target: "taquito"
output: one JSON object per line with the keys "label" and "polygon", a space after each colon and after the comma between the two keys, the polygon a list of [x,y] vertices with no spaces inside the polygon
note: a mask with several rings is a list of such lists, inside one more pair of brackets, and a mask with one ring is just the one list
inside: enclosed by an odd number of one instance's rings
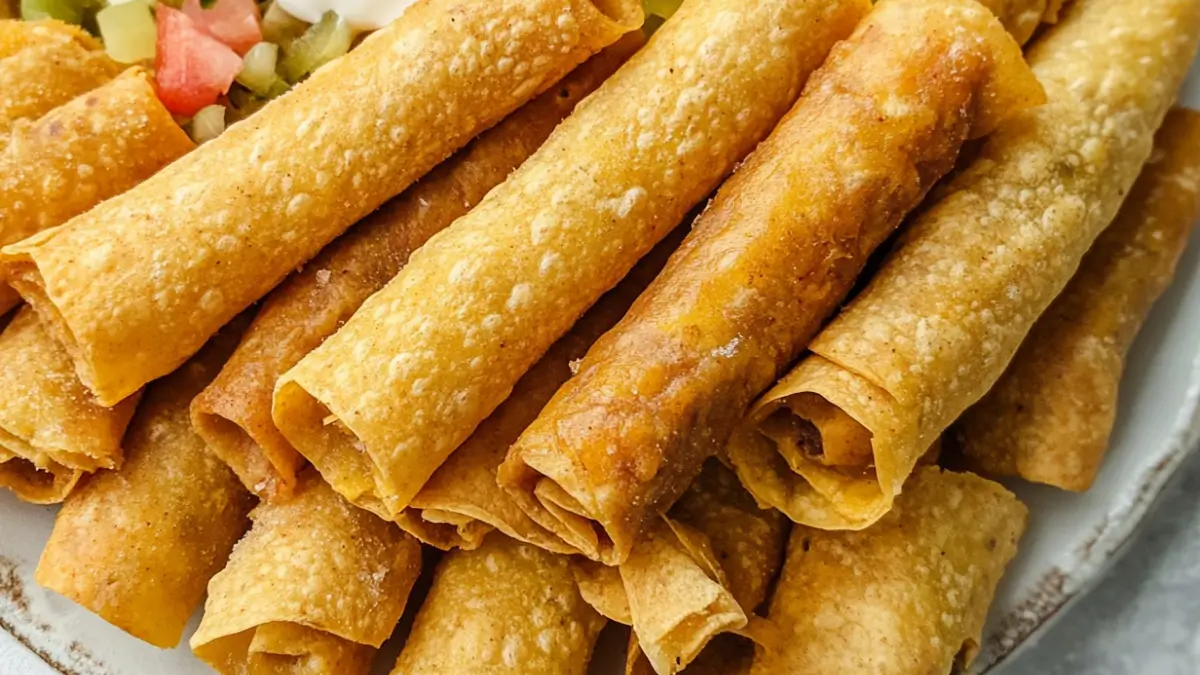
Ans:
{"label": "taquito", "polygon": [[471,139],[559,79],[590,56],[640,24],[643,10],[637,0],[510,0],[482,3],[471,0],[429,0],[418,3],[345,56],[319,69],[296,88],[142,184],[71,221],[68,225],[3,250],[10,282],[42,315],[71,353],[82,381],[108,406],[124,398],[150,380],[174,370],[220,326],[261,297],[343,231],[402,190]]}
{"label": "taquito", "polygon": [[229,469],[207,450],[204,442],[192,431],[187,409],[192,398],[214,377],[236,344],[245,321],[240,318],[225,329],[179,371],[150,386],[133,419],[125,440],[126,460],[120,471],[102,471],[86,479],[64,502],[34,576],[40,584],[76,602],[133,636],[161,648],[176,646],[191,615],[202,601],[208,580],[222,568],[237,539],[246,531],[252,499]]}
{"label": "taquito", "polygon": [[556,675],[585,675],[597,636],[606,621],[580,597],[568,558],[504,536],[490,536],[474,551],[453,550],[439,564],[429,593],[417,615],[411,633],[391,675],[524,675],[528,673],[552,673]]}
{"label": "taquito", "polygon": [[1028,509],[1003,487],[974,475],[949,473],[935,467],[918,469],[889,514],[867,531],[823,531],[798,525],[791,534],[786,561],[770,605],[769,619],[780,632],[776,647],[759,649],[751,672],[757,675],[788,673],[836,673],[850,675],[920,675],[966,671],[977,654],[985,619],[999,579],[1013,556],[1026,523]]}
{"label": "taquito", "polygon": [[956,428],[957,445],[972,469],[1001,476],[1014,476],[1080,492],[1090,487],[1104,459],[1115,417],[1118,391],[1127,352],[1154,302],[1171,283],[1177,262],[1200,215],[1200,113],[1177,108],[1169,113],[1157,136],[1155,152],[1112,224],[1095,241],[1072,280],[1036,323],[994,388],[963,415]]}
{"label": "taquito", "polygon": [[101,44],[85,31],[82,27],[52,19],[44,19],[32,21],[12,20],[0,20],[0,60],[12,56],[25,49],[32,47],[62,42],[75,42],[90,50],[100,50]]}
{"label": "taquito", "polygon": [[594,341],[617,322],[637,297],[660,271],[688,230],[681,225],[647,254],[615,288],[604,295],[515,385],[511,394],[440,467],[395,520],[399,525],[426,543],[442,549],[454,547],[475,548],[489,531],[496,529],[511,537],[560,553],[578,553],[573,547],[532,520],[509,494],[496,483],[496,472],[509,447],[534,418],[562,383],[571,377],[573,364],[583,357]]}
{"label": "taquito", "polygon": [[979,0],[981,4],[993,12],[1018,43],[1025,44],[1042,24],[1052,24],[1057,22],[1061,9],[1067,0]]}
{"label": "taquito", "polygon": [[[32,124],[15,129],[0,152],[0,246],[7,245],[64,222],[104,200],[128,190],[195,146],[158,99],[149,75],[144,69],[132,68],[115,79],[51,111]],[[18,302],[17,294],[0,279],[0,314]]]}
{"label": "taquito", "polygon": [[687,0],[646,46],[567,118],[539,150],[475,209],[425,244],[396,279],[367,302],[342,330],[283,376],[276,390],[273,415],[282,432],[349,500],[394,519],[447,457],[507,397],[516,382],[601,294],[609,289],[762,139],[795,99],[804,80],[818,66],[835,41],[849,34],[869,3],[865,0]]}
{"label": "taquito", "polygon": [[348,504],[312,471],[301,474],[293,498],[283,503],[262,503],[251,512],[252,528],[236,546],[225,568],[211,579],[202,622],[190,642],[195,654],[223,675],[367,675],[377,649],[394,631],[421,567],[420,544],[390,523]]}
{"label": "taquito", "polygon": [[20,500],[35,504],[60,504],[76,486],[83,475],[83,471],[62,466],[51,462],[40,468],[32,462],[0,446],[0,488],[10,489]]}
{"label": "taquito", "polygon": [[1164,117],[1193,58],[1200,29],[1200,1],[1078,0],[1068,5],[1063,20],[1034,45],[1028,57],[1051,102],[1017,118],[986,141],[974,163],[947,185],[937,200],[912,223],[866,289],[809,345],[813,353],[755,404],[727,448],[744,484],[765,504],[777,506],[797,522],[821,528],[864,528],[886,513],[921,453],[967,408],[992,388],[1037,318],[1070,279],[1091,242],[1111,220],[1151,151],[1154,132]]}
{"label": "taquito", "polygon": [[[705,648],[717,634],[745,629],[755,609],[765,600],[769,586],[781,566],[788,521],[776,510],[760,510],[750,495],[740,485],[734,473],[712,459],[665,519],[651,526],[636,543],[628,560],[617,569],[586,560],[577,563],[577,580],[584,598],[606,617],[635,628],[627,663],[629,673],[657,672],[662,675],[687,668],[695,660],[713,665],[745,659],[753,653],[751,642],[725,641]],[[724,655],[706,654],[709,650],[732,652]]]}
{"label": "taquito", "polygon": [[[114,61],[101,49],[95,40],[81,31],[76,32],[70,39],[61,39],[66,33],[36,22],[28,30],[34,34],[14,53],[0,59],[0,136],[7,135],[17,121],[25,119],[35,119],[64,103],[109,81],[121,72],[122,66]],[[8,141],[0,139],[0,148]]]}
{"label": "taquito", "polygon": [[610,564],[623,562],[642,525],[666,510],[699,472],[704,460],[721,449],[748,406],[795,358],[848,293],[872,253],[941,176],[953,168],[962,142],[988,133],[1003,120],[1043,99],[1016,43],[989,12],[973,0],[884,0],[814,75],[794,109],[719,192],[675,257],[623,320],[590,350],[574,379],[564,385],[510,451],[499,476],[533,518],[588,555]]}
{"label": "taquito", "polygon": [[216,380],[192,404],[193,423],[216,454],[231,466],[247,487],[263,498],[287,497],[303,459],[276,428],[271,417],[271,399],[277,378],[338,329],[365,301],[398,273],[413,252],[430,237],[476,205],[490,189],[501,182],[546,139],[557,124],[645,41],[636,30],[568,75],[564,80],[483,134],[408,190],[358,224],[267,297],[235,353]]}
{"label": "taquito", "polygon": [[75,376],[70,359],[60,344],[53,339],[33,310],[26,306],[20,309],[11,323],[0,335],[0,449],[31,463],[40,470],[53,472],[56,468],[93,472],[101,468],[118,468],[123,459],[121,442],[137,404],[137,394],[111,408],[101,407]]}

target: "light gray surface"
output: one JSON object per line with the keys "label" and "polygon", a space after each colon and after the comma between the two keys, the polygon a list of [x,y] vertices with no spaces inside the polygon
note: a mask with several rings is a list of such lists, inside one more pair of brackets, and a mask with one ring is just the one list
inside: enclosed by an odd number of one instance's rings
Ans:
{"label": "light gray surface", "polygon": [[1010,671],[1015,675],[1200,675],[1200,454],[1190,460],[1115,566],[1110,569],[1098,587],[1068,610],[1067,614],[1042,637],[1039,643],[1016,659]]}

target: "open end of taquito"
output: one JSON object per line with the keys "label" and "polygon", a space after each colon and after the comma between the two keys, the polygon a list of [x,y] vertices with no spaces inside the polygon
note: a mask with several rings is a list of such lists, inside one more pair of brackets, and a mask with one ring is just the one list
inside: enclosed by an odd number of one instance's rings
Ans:
{"label": "open end of taquito", "polygon": [[[610,565],[614,562],[614,544],[604,528],[599,526],[587,514],[587,510],[568,492],[557,482],[549,478],[542,477],[537,479],[533,491],[533,495],[537,502],[550,518],[541,517],[541,521],[560,537],[593,560],[600,560]],[[531,515],[538,515],[538,511],[531,511]]]}
{"label": "open end of taquito", "polygon": [[[759,509],[731,470],[712,459],[669,513],[636,543],[630,559],[617,568],[590,561],[577,561],[574,570],[582,596],[600,613],[614,621],[632,625],[636,636],[628,652],[627,672],[674,673],[697,661],[715,667],[726,662],[724,655],[708,654],[714,650],[734,649],[742,662],[754,651],[751,643],[774,644],[774,635],[767,624],[753,616],[753,611],[762,604],[781,566],[788,523],[779,511]],[[745,638],[710,646],[713,638],[729,633]]]}
{"label": "open end of taquito", "polygon": [[778,406],[758,424],[757,429],[777,446],[778,450],[793,468],[808,460],[833,469],[861,475],[872,473],[871,432],[855,420],[820,396],[809,393],[801,393],[781,401]]}
{"label": "open end of taquito", "polygon": [[[55,304],[51,301],[45,290],[44,281],[37,267],[29,256],[20,253],[6,269],[6,280],[37,313],[45,327],[58,342],[64,347],[74,363],[76,373],[82,383],[91,391],[95,391],[96,374],[89,364],[91,359],[81,358],[81,348],[69,326]],[[24,241],[31,242],[50,235],[60,228],[56,227],[42,232]],[[101,396],[97,396],[98,403],[105,406],[112,406],[118,404],[120,400],[108,400]]]}
{"label": "open end of taquito", "polygon": [[389,504],[387,498],[379,496],[393,493],[387,489],[387,480],[370,457],[367,449],[352,429],[353,416],[333,412],[303,387],[291,380],[280,381],[273,399],[272,414],[277,423],[305,436],[304,455],[335,490],[358,507],[368,510],[387,520],[395,520],[400,510]]}
{"label": "open end of taquito", "polygon": [[0,447],[0,487],[7,488],[23,501],[35,504],[60,504],[74,488],[84,473],[77,469],[71,469],[55,463],[48,464],[45,468],[40,468],[27,459],[10,455],[5,458],[4,450]]}
{"label": "open end of taquito", "polygon": [[343,639],[305,626],[284,622],[265,624],[223,640],[205,651],[205,658],[218,672],[231,675],[361,675],[369,670],[375,655],[375,648]]}
{"label": "open end of taquito", "polygon": [[795,522],[827,529],[863,529],[887,512],[894,495],[919,458],[896,450],[910,446],[898,441],[915,435],[915,430],[904,426],[905,417],[897,414],[898,404],[887,392],[850,371],[838,368],[815,354],[763,396],[731,438],[725,452],[745,486],[761,505],[777,507]]}
{"label": "open end of taquito", "polygon": [[423,542],[440,550],[446,551],[456,548],[472,550],[480,546],[485,536],[495,528],[477,517],[482,514],[470,515],[451,511],[432,509],[405,509],[395,519],[397,525]]}
{"label": "open end of taquito", "polygon": [[662,675],[679,672],[694,659],[715,635],[745,627],[748,617],[728,588],[728,582],[710,542],[704,534],[680,522],[665,517],[636,543],[627,561],[619,567],[610,567],[591,561],[578,561],[575,565],[575,575],[582,597],[601,614],[614,621],[631,625],[636,633],[638,645],[656,672]]}
{"label": "open end of taquito", "polygon": [[46,469],[52,465],[90,472],[118,467],[123,459],[122,438],[141,396],[140,392],[113,407],[102,407],[76,377],[70,358],[44,327],[33,310],[25,305],[0,335],[0,448],[29,461],[39,468]]}
{"label": "open end of taquito", "polygon": [[251,514],[253,527],[234,550],[225,569],[212,579],[202,623],[190,642],[196,655],[223,673],[258,675],[317,673],[356,675],[367,672],[375,651],[394,630],[420,570],[420,544],[394,526],[350,505],[311,471],[301,475],[293,500],[276,503],[263,502]]}
{"label": "open end of taquito", "polygon": [[[213,447],[212,437],[220,437],[222,446],[221,457],[234,471],[248,488],[260,495],[270,495],[289,494],[294,487],[296,474],[303,466],[304,459],[294,452],[273,452],[271,448],[275,439],[264,437],[274,429],[264,430],[265,435],[255,438],[247,429],[257,429],[263,421],[240,416],[241,410],[222,410],[220,414],[192,414],[193,423],[200,435]],[[258,477],[258,482],[250,483],[246,480],[251,476]]]}

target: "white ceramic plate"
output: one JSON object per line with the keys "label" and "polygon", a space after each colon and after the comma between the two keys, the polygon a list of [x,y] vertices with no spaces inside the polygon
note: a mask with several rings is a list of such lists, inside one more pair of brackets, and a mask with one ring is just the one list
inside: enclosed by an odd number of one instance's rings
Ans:
{"label": "white ceramic plate", "polygon": [[[1016,482],[1009,486],[1030,506],[1031,522],[1020,549],[998,592],[975,672],[1005,675],[1004,662],[1034,640],[1070,603],[1088,590],[1120,552],[1180,464],[1200,441],[1200,234],[1182,258],[1175,284],[1158,303],[1132,352],[1121,391],[1122,399],[1111,451],[1095,486],[1083,496]],[[130,637],[86,611],[33,583],[33,570],[51,528],[56,508],[25,505],[0,489],[0,626],[17,640],[0,633],[0,673],[10,675],[138,675],[168,673],[175,675],[212,675],[185,647],[162,651]],[[1180,102],[1200,109],[1200,68],[1193,68]],[[602,661],[612,663],[622,642],[611,638],[601,642]],[[376,671],[386,674],[394,662],[394,649],[384,649]],[[15,642],[37,653],[48,665],[45,669]]]}

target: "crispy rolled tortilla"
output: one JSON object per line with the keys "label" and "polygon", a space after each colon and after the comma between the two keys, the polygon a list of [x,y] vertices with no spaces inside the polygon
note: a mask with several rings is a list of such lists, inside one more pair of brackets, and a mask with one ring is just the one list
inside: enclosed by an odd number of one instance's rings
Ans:
{"label": "crispy rolled tortilla", "polygon": [[39,467],[32,462],[5,449],[0,446],[0,488],[7,488],[23,501],[36,504],[60,504],[73,490],[83,475],[83,471],[51,463],[43,467]]}
{"label": "crispy rolled tortilla", "polygon": [[286,95],[134,189],[73,220],[69,225],[3,250],[10,282],[39,312],[71,352],[81,379],[104,404],[112,404],[179,365],[225,322],[266,293],[338,235],[483,131],[641,22],[642,10],[637,0],[547,0],[479,3],[468,0],[423,1],[345,56],[327,65]]}
{"label": "crispy rolled tortilla", "polygon": [[[79,26],[52,19],[44,19],[32,21],[12,20],[0,20],[0,59],[4,59],[30,47],[63,42],[75,42],[90,50],[100,50],[101,44]],[[5,4],[6,0],[0,4]]]}
{"label": "crispy rolled tortilla", "polygon": [[586,554],[610,564],[622,562],[641,527],[669,507],[701,469],[704,459],[719,452],[748,406],[791,363],[852,288],[867,259],[940,177],[953,168],[963,141],[989,133],[998,123],[1044,98],[1017,45],[988,11],[972,0],[884,0],[814,76],[795,108],[719,193],[670,264],[617,327],[597,342],[580,366],[579,375],[563,386],[511,450],[498,475],[532,517]]}
{"label": "crispy rolled tortilla", "polygon": [[1069,6],[1062,21],[1032,48],[1028,59],[1051,99],[1047,105],[1020,116],[986,141],[974,163],[946,186],[937,202],[912,223],[869,286],[809,345],[813,353],[753,407],[727,448],[743,482],[763,504],[777,506],[797,522],[821,528],[864,528],[886,513],[921,453],[967,408],[992,388],[1037,318],[1070,279],[1091,242],[1111,220],[1150,153],[1154,132],[1164,117],[1193,58],[1200,29],[1200,3],[1184,0],[1146,3],[1135,0],[1078,0]]}
{"label": "crispy rolled tortilla", "polygon": [[980,0],[980,4],[985,6],[995,14],[1018,43],[1024,44],[1031,38],[1038,27],[1044,23],[1049,24],[1056,23],[1065,0]]}
{"label": "crispy rolled tortilla", "polygon": [[376,650],[395,629],[421,567],[420,544],[395,526],[353,506],[336,494],[314,471],[302,473],[292,499],[277,503],[262,503],[251,512],[252,528],[236,547],[225,568],[210,581],[203,619],[190,643],[196,655],[224,675],[367,675]]}
{"label": "crispy rolled tortilla", "polygon": [[349,500],[394,519],[448,456],[507,397],[515,383],[600,295],[615,285],[776,123],[836,40],[850,33],[867,0],[689,0],[622,69],[564,121],[541,149],[472,211],[423,247],[394,281],[369,300],[344,328],[279,380],[272,413],[282,432]]}
{"label": "crispy rolled tortilla", "polygon": [[997,585],[1025,527],[1028,509],[1003,487],[974,475],[945,472],[935,467],[918,469],[890,513],[867,532],[830,532],[799,526],[792,531],[783,571],[770,604],[769,619],[780,631],[777,647],[759,649],[751,672],[757,675],[789,673],[831,673],[885,675],[925,675],[931,673],[965,672],[977,653],[986,615]]}
{"label": "crispy rolled tortilla", "polygon": [[162,648],[176,646],[190,617],[203,598],[208,580],[221,569],[236,541],[246,531],[252,499],[229,469],[208,451],[202,440],[192,431],[188,414],[188,403],[214,377],[232,350],[245,323],[240,317],[179,371],[150,386],[130,426],[125,444],[126,460],[120,471],[102,471],[87,479],[64,503],[34,576],[40,584],[76,602],[135,637]]}
{"label": "crispy rolled tortilla", "polygon": [[100,406],[88,390],[75,377],[70,359],[60,344],[53,339],[33,310],[26,306],[22,308],[0,336],[0,449],[29,462],[39,469],[53,473],[57,469],[95,471],[100,468],[117,468],[123,460],[121,442],[139,399],[138,393],[110,409]]}
{"label": "crispy rolled tortilla", "polygon": [[[24,119],[35,119],[64,103],[109,81],[121,72],[122,67],[101,50],[95,40],[81,31],[65,31],[42,22],[33,22],[26,30],[30,32],[29,37],[9,41],[0,36],[0,54],[7,48],[3,43],[22,44],[13,53],[0,59],[0,136],[7,135],[17,122]],[[0,139],[0,148],[8,141]]]}
{"label": "crispy rolled tortilla", "polygon": [[[51,111],[32,124],[13,130],[6,147],[0,149],[0,246],[7,245],[64,222],[104,200],[131,188],[195,147],[158,99],[147,71],[134,67],[115,79]],[[0,279],[0,314],[15,305],[19,297]]]}
{"label": "crispy rolled tortilla", "polygon": [[529,673],[552,673],[556,675],[585,675],[597,635],[606,621],[580,597],[568,558],[504,536],[491,536],[475,551],[452,550],[440,562],[429,593],[416,618],[410,636],[391,674],[396,675],[523,675]]}
{"label": "crispy rolled tortilla", "polygon": [[748,618],[766,598],[769,585],[781,566],[788,521],[776,510],[760,510],[750,495],[740,486],[734,473],[712,459],[664,521],[654,524],[636,543],[629,559],[617,569],[588,561],[577,563],[577,581],[586,600],[605,616],[635,628],[626,666],[629,673],[674,673],[697,661],[708,667],[746,661],[753,652],[750,641],[724,640],[706,647],[718,634],[746,629]]}
{"label": "crispy rolled tortilla", "polygon": [[493,527],[510,536],[558,553],[578,553],[573,547],[532,520],[509,494],[496,483],[496,472],[509,447],[534,418],[562,383],[571,378],[573,365],[585,354],[595,340],[614,325],[662,268],[668,257],[678,246],[688,229],[682,225],[647,254],[613,290],[605,294],[517,383],[508,399],[494,411],[434,474],[396,519],[399,525],[425,542],[442,549],[454,547],[475,548]]}
{"label": "crispy rolled tortilla", "polygon": [[1095,241],[1072,280],[1037,322],[994,388],[963,415],[956,428],[958,446],[972,469],[1003,476],[1015,476],[1078,492],[1089,489],[1103,461],[1115,417],[1117,397],[1126,354],[1154,302],[1171,283],[1177,262],[1200,215],[1200,113],[1177,108],[1170,113],[1158,133],[1154,159],[1141,174],[1114,221]]}
{"label": "crispy rolled tortilla", "polygon": [[215,452],[234,469],[247,487],[264,498],[286,497],[304,460],[277,430],[271,417],[271,400],[277,378],[338,329],[366,299],[393,278],[408,260],[408,256],[431,236],[468,211],[537,149],[558,123],[645,41],[636,30],[571,73],[561,82],[483,134],[404,193],[382,207],[325,250],[266,299],[240,346],[216,380],[192,403],[193,424]]}

